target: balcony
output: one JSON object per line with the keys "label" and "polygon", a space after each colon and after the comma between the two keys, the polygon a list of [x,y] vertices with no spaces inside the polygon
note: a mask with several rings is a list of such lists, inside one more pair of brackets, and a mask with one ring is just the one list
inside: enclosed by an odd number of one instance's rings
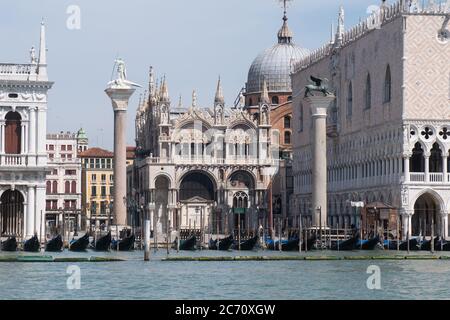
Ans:
{"label": "balcony", "polygon": [[448,183],[450,180],[450,174],[443,175],[445,174],[443,173],[418,173],[414,172],[409,174],[409,182],[413,183],[430,184]]}
{"label": "balcony", "polygon": [[28,156],[26,155],[0,155],[0,166],[11,167],[27,167],[28,165]]}

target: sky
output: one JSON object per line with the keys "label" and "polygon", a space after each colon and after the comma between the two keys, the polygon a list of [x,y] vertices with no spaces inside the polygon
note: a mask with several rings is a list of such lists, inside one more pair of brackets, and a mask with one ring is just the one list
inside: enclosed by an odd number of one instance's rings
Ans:
{"label": "sky", "polygon": [[[148,68],[153,66],[158,77],[166,76],[173,107],[177,105],[181,94],[184,107],[190,104],[193,90],[197,90],[198,104],[202,107],[212,106],[218,79],[220,75],[227,104],[231,106],[245,83],[250,65],[259,53],[277,42],[276,35],[282,24],[283,9],[278,0],[126,0],[3,0],[0,6],[0,26],[2,33],[1,63],[29,63],[31,46],[39,47],[40,22],[43,17],[47,26],[48,70],[50,80],[56,82],[49,93],[48,117],[48,133],[56,133],[62,131],[76,132],[82,126],[87,132],[91,145],[113,150],[113,113],[110,100],[103,91],[113,75],[114,60],[118,57],[124,58],[127,67],[128,79],[144,86],[131,97],[128,115],[127,140],[129,145],[134,145],[135,130],[134,122],[139,96],[148,86]],[[346,27],[351,27],[367,15],[368,7],[382,3],[376,0],[293,0],[288,9],[289,25],[294,33],[294,42],[298,45],[312,50],[329,41],[332,22],[336,26],[339,6],[344,5]],[[80,12],[79,17],[74,15],[73,6]]]}

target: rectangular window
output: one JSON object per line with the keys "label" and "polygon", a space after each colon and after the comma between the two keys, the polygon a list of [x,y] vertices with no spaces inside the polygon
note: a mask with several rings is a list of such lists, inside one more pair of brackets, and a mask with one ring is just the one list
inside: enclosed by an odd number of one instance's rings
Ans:
{"label": "rectangular window", "polygon": [[76,170],[65,170],[65,175],[76,175]]}
{"label": "rectangular window", "polygon": [[114,188],[112,185],[110,188],[110,195],[113,195],[114,193]]}
{"label": "rectangular window", "polygon": [[97,187],[95,186],[91,186],[91,196],[95,197],[96,195],[97,197]]}
{"label": "rectangular window", "polygon": [[49,145],[49,149],[47,150],[54,151],[54,145]]}
{"label": "rectangular window", "polygon": [[67,151],[72,151],[72,145],[68,145],[67,147]]}
{"label": "rectangular window", "polygon": [[91,176],[91,180],[92,182],[96,182],[96,174],[92,174]]}
{"label": "rectangular window", "polygon": [[101,181],[102,183],[106,183],[106,174],[102,174],[101,177]]}
{"label": "rectangular window", "polygon": [[95,164],[95,160],[93,159],[89,159],[89,168],[94,168]]}
{"label": "rectangular window", "polygon": [[100,159],[95,159],[95,168],[100,169]]}
{"label": "rectangular window", "polygon": [[101,196],[104,197],[106,196],[106,188],[107,187],[103,186],[101,188]]}
{"label": "rectangular window", "polygon": [[61,145],[61,151],[66,151],[66,145]]}

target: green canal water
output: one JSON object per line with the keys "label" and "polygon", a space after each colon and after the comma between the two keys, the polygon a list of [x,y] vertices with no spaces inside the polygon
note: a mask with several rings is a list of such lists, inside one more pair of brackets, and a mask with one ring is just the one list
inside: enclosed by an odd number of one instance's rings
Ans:
{"label": "green canal water", "polygon": [[[281,261],[222,261],[218,262],[188,261],[164,261],[166,250],[160,250],[156,253],[152,252],[151,262],[143,262],[143,252],[139,251],[128,253],[102,253],[90,252],[79,254],[66,252],[52,255],[56,257],[111,257],[127,259],[123,262],[75,263],[0,263],[0,299],[50,299],[54,300],[73,299],[95,300],[100,299],[129,299],[133,300],[148,299],[211,299],[215,300],[228,299],[234,300],[253,299],[287,300],[300,299],[341,299],[352,300],[367,299],[371,300],[390,299],[450,299],[450,260],[395,260]],[[250,253],[198,251],[193,253],[185,252],[179,253],[171,252],[170,257],[233,256],[233,255],[278,256],[300,255],[299,253],[255,252]],[[321,251],[308,253],[308,255],[356,256],[393,255],[398,253],[378,251],[342,253]],[[369,290],[366,283],[371,274],[367,273],[368,266],[379,266],[381,273],[381,290]],[[68,266],[78,266],[80,271],[81,288],[77,290],[68,290],[67,281],[70,276],[67,272]],[[1,252],[2,257],[9,255]],[[410,253],[415,256],[422,253]]]}

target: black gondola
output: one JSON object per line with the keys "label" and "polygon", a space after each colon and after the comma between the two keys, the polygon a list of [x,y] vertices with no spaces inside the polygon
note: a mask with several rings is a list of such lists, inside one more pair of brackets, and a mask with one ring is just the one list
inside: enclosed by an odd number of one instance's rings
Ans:
{"label": "black gondola", "polygon": [[338,241],[334,244],[331,246],[331,250],[338,251],[350,251],[356,248],[356,245],[359,239],[359,237],[358,235],[356,236],[344,241]]}
{"label": "black gondola", "polygon": [[71,242],[69,248],[70,251],[81,252],[81,251],[85,251],[89,244],[89,234],[86,233],[84,236],[76,240],[74,238]]}
{"label": "black gondola", "polygon": [[355,247],[355,249],[368,250],[374,250],[377,245],[380,241],[380,237],[378,236],[375,237],[367,240],[359,240]]}
{"label": "black gondola", "polygon": [[116,240],[112,241],[112,245],[111,246],[113,250],[117,250],[117,243],[118,245],[119,251],[129,251],[134,250],[135,239],[135,235],[131,235],[131,236],[126,237],[119,241]]}
{"label": "black gondola", "polygon": [[40,243],[38,238],[37,235],[34,235],[33,237],[26,241],[25,242],[23,248],[24,251],[27,252],[39,252],[40,248]]}
{"label": "black gondola", "polygon": [[444,240],[439,240],[435,246],[435,250],[438,251],[450,251],[450,242],[448,242]]}
{"label": "black gondola", "polygon": [[[196,247],[197,239],[195,235],[193,235],[191,236],[185,240],[180,240],[179,249],[179,250],[186,251],[192,251],[196,250]],[[173,249],[177,249],[178,243],[178,238],[174,241],[173,245]]]}
{"label": "black gondola", "polygon": [[[409,240],[409,250],[412,251],[416,251],[420,250],[419,241],[419,239],[417,238],[413,238]],[[408,249],[408,241],[403,241],[405,242],[401,242],[399,246],[399,250],[403,251],[407,251]]]}
{"label": "black gondola", "polygon": [[15,237],[9,237],[6,241],[2,242],[1,243],[1,247],[2,251],[13,252],[17,251],[17,241]]}
{"label": "black gondola", "polygon": [[210,239],[209,244],[209,249],[212,250],[216,250],[225,251],[229,250],[233,243],[234,242],[233,237],[231,234],[230,236],[219,240],[219,244],[217,238],[216,240]]}
{"label": "black gondola", "polygon": [[[254,237],[244,241],[241,241],[240,248],[241,251],[252,251],[255,247],[258,241],[258,236],[256,236]],[[238,241],[234,241],[232,248],[234,250],[239,250],[239,243]]]}
{"label": "black gondola", "polygon": [[108,234],[100,238],[96,241],[93,241],[92,244],[93,249],[97,251],[109,251],[111,246],[112,241],[111,232],[108,232]]}
{"label": "black gondola", "polygon": [[[431,245],[432,241],[431,239],[429,240],[424,240],[420,245],[420,250],[425,251],[431,251]],[[435,237],[434,240],[434,245],[435,251],[438,244],[439,244],[439,240],[438,237]]]}
{"label": "black gondola", "polygon": [[63,243],[61,235],[57,235],[57,236],[50,240],[46,245],[45,251],[50,252],[58,252],[62,251],[63,245]]}

